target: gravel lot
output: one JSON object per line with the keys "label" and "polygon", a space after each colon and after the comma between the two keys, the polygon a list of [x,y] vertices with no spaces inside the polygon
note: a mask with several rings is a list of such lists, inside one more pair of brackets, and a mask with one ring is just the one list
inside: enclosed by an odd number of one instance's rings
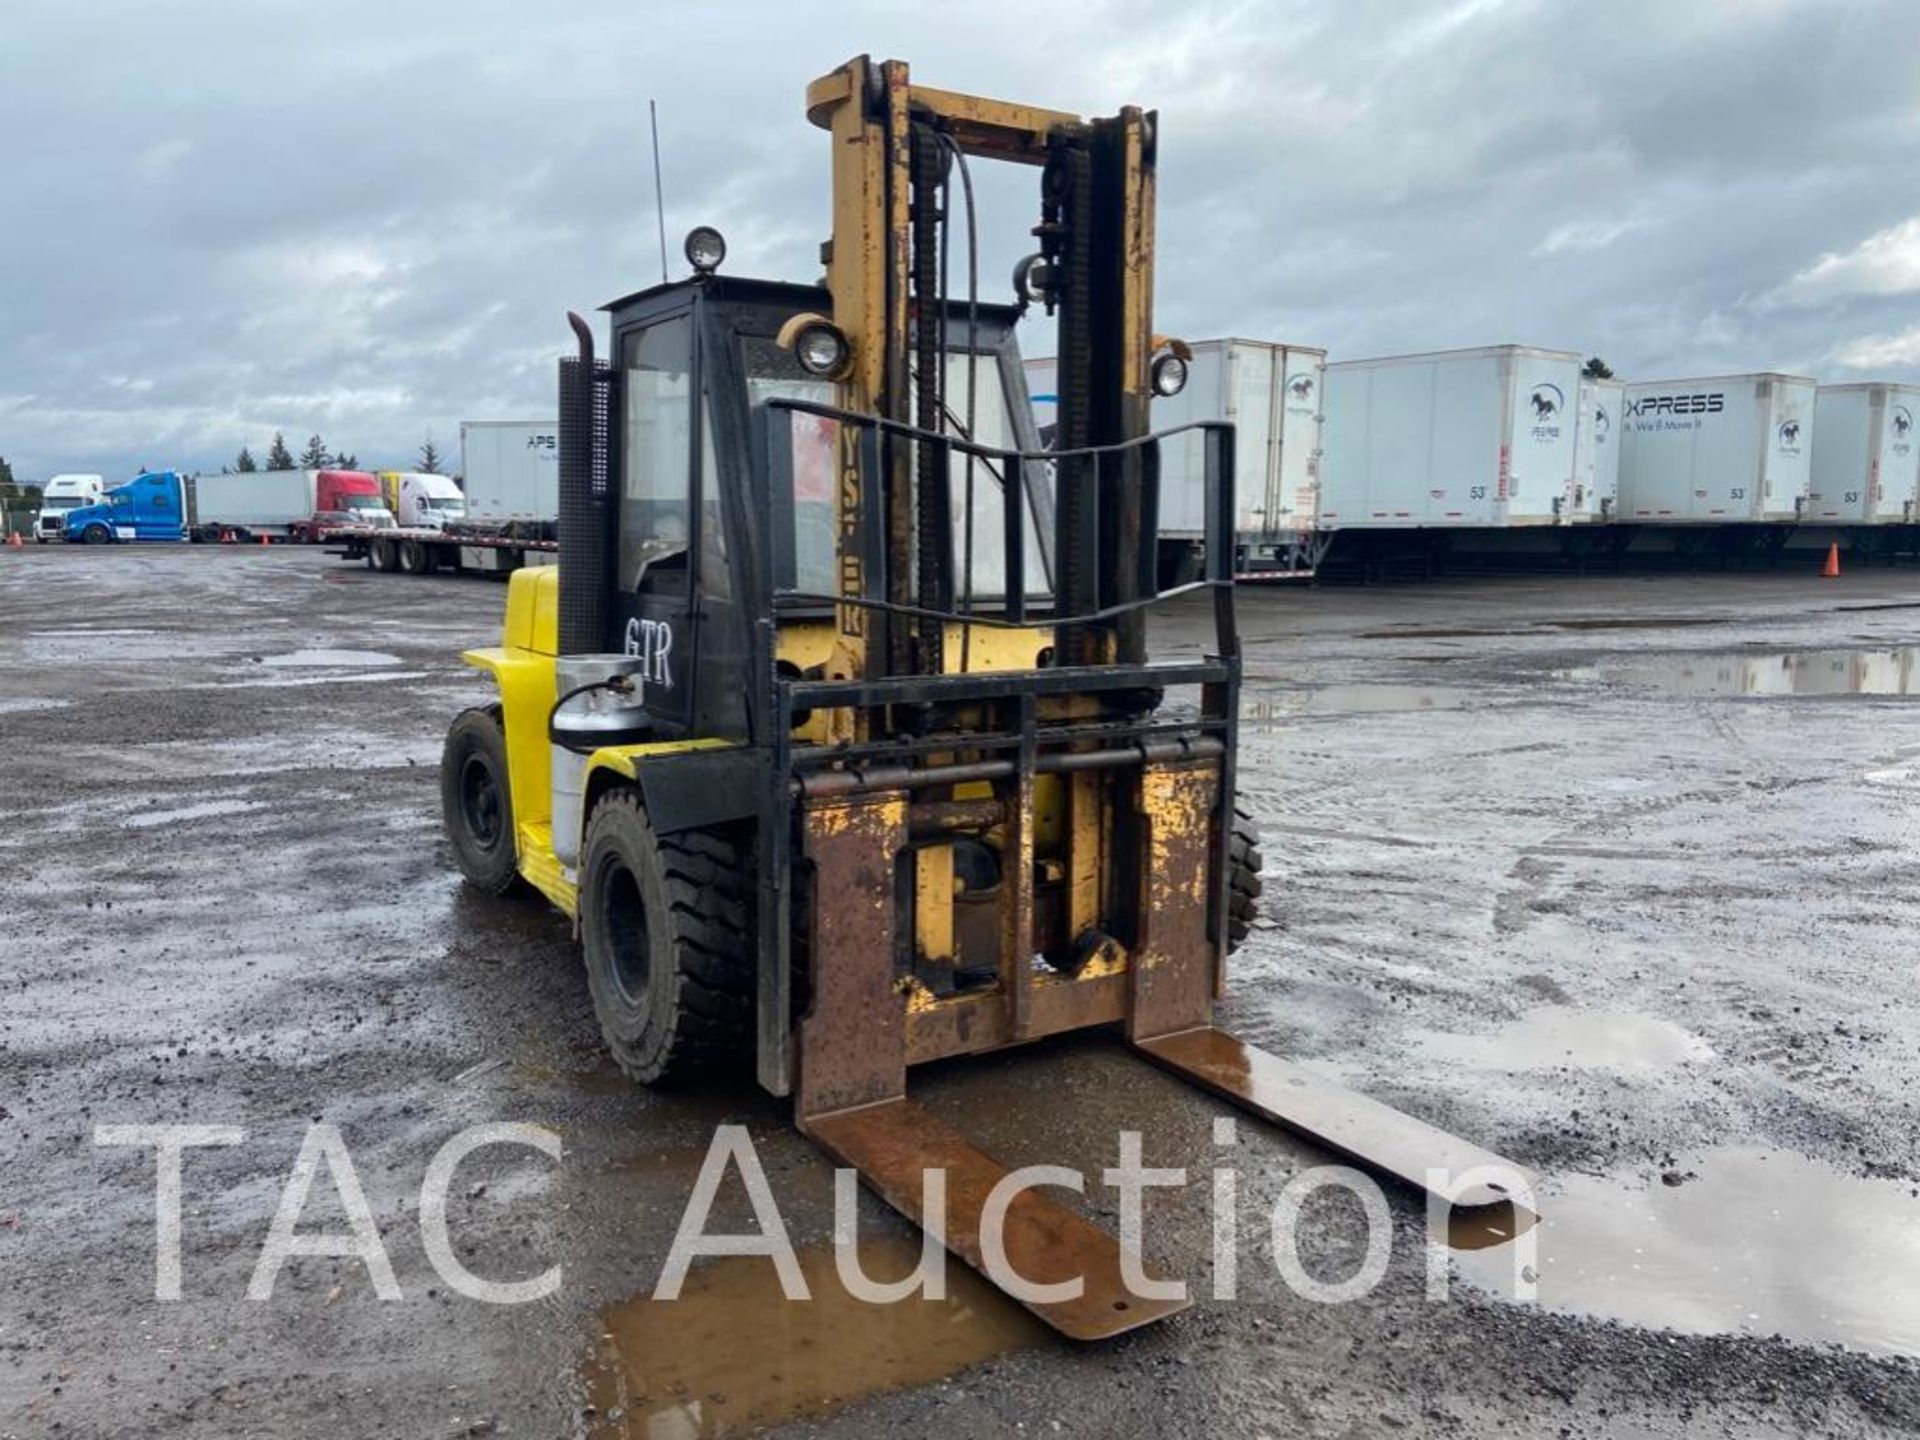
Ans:
{"label": "gravel lot", "polygon": [[[374,575],[305,550],[65,549],[0,555],[0,1436],[717,1436],[775,1423],[796,1434],[1542,1435],[1846,1435],[1920,1432],[1920,975],[1920,718],[1913,573],[1493,580],[1381,589],[1250,589],[1242,790],[1268,831],[1267,912],[1236,966],[1227,1026],[1538,1168],[1543,1178],[1534,1303],[1508,1299],[1513,1247],[1459,1234],[1449,1301],[1430,1301],[1423,1206],[1391,1191],[1392,1259],[1370,1295],[1334,1306],[1299,1299],[1269,1261],[1266,1214],[1290,1178],[1328,1158],[1247,1119],[1238,1126],[1239,1299],[1210,1299],[1215,1103],[1088,1036],[924,1073],[915,1093],[1010,1163],[1111,1166],[1121,1129],[1143,1130],[1148,1163],[1189,1168],[1197,1183],[1149,1200],[1148,1254],[1202,1297],[1176,1320],[1103,1346],[1070,1349],[958,1274],[949,1300],[876,1316],[844,1301],[789,1307],[760,1259],[700,1266],[676,1306],[648,1301],[715,1125],[746,1125],[810,1275],[831,1289],[832,1169],[750,1085],[679,1096],[632,1090],[604,1062],[568,925],[536,903],[476,896],[457,883],[439,828],[436,763],[449,718],[487,693],[457,651],[493,640],[505,591],[483,581]],[[269,1300],[246,1296],[291,1168],[315,1121],[337,1126],[390,1256],[400,1299],[381,1300],[359,1260],[314,1255],[288,1261]],[[448,1205],[455,1253],[477,1274],[515,1280],[563,1266],[558,1292],[526,1305],[483,1305],[452,1292],[424,1251],[418,1197],[434,1151],[464,1126],[508,1120],[552,1128],[564,1159],[496,1146],[463,1162]],[[152,1152],[95,1145],[97,1125],[236,1126],[239,1141],[186,1156],[180,1300],[156,1302]],[[1310,1274],[1350,1273],[1366,1238],[1357,1206],[1321,1196],[1298,1238]],[[863,1248],[893,1274],[911,1263],[913,1231],[863,1199]],[[300,1228],[341,1232],[348,1220],[323,1169]],[[1196,611],[1158,627],[1162,657],[1199,643]],[[714,1221],[746,1229],[747,1200],[730,1181]],[[1112,1193],[1092,1186],[1087,1208],[1110,1221]]]}

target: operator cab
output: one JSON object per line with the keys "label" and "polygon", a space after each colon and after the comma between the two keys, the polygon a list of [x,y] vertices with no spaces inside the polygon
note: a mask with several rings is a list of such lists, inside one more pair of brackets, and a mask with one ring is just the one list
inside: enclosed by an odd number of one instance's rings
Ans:
{"label": "operator cab", "polygon": [[[793,317],[832,311],[827,289],[703,273],[608,303],[614,376],[607,424],[612,517],[610,637],[616,647],[645,660],[642,698],[662,737],[684,732],[740,738],[747,736],[751,617],[773,613],[772,592],[784,594],[783,616],[828,618],[836,592],[834,506],[838,421],[769,401],[834,406],[835,382],[805,369],[778,337]],[[953,302],[946,317],[945,401],[949,433],[998,450],[1040,450],[1015,337],[1016,306]],[[959,609],[1004,612],[1007,586],[1002,498],[1006,461],[949,453],[955,556]],[[1021,588],[1040,602],[1050,593],[1051,484],[1042,467],[1030,466],[1022,479],[1028,506]]]}

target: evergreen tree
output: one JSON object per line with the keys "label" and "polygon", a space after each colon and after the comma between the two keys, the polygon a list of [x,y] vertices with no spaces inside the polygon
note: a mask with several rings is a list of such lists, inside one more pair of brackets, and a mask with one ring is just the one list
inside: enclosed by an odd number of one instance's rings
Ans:
{"label": "evergreen tree", "polygon": [[15,478],[10,463],[0,456],[0,486],[12,487],[15,483]]}
{"label": "evergreen tree", "polygon": [[253,473],[257,471],[258,467],[248,448],[243,446],[234,464],[234,470],[239,473]]}
{"label": "evergreen tree", "polygon": [[284,471],[296,468],[294,457],[285,445],[283,435],[276,431],[271,444],[267,460],[267,469],[273,471]]}
{"label": "evergreen tree", "polygon": [[299,468],[314,470],[330,468],[330,456],[320,435],[316,434],[311,436],[299,460]]}
{"label": "evergreen tree", "polygon": [[1587,360],[1582,372],[1584,378],[1595,379],[1611,379],[1615,376],[1613,371],[1604,360],[1597,356],[1593,356]]}
{"label": "evergreen tree", "polygon": [[421,474],[440,474],[441,457],[430,432],[419,450],[418,467]]}
{"label": "evergreen tree", "polygon": [[331,463],[327,468],[342,470],[358,470],[357,455],[348,452],[340,451],[333,455]]}

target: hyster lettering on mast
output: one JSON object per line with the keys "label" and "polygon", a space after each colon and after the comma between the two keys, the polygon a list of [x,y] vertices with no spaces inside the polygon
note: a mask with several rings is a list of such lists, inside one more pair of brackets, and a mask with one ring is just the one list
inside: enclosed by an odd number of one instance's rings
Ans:
{"label": "hyster lettering on mast", "polygon": [[[1503,1162],[1473,1146],[1301,1071],[1212,1027],[1227,956],[1251,920],[1260,870],[1251,827],[1233,806],[1239,663],[1232,602],[1232,427],[1187,426],[1205,456],[1209,513],[1205,581],[1213,599],[1214,654],[1197,661],[1148,663],[1144,611],[1155,592],[1157,438],[1147,428],[1150,396],[1180,387],[1185,347],[1151,331],[1155,116],[1132,108],[1100,120],[913,85],[906,64],[859,58],[809,87],[808,117],[832,135],[833,223],[824,288],[723,277],[724,243],[711,229],[688,236],[693,275],[612,303],[610,363],[596,363],[586,324],[560,374],[560,567],[513,575],[502,645],[465,657],[497,677],[499,702],[455,721],[442,765],[447,827],[468,880],[501,892],[525,881],[578,921],[596,1012],[614,1058],[636,1081],[653,1082],[752,1057],[763,1087],[793,1100],[800,1129],[917,1221],[927,1169],[946,1170],[945,1245],[981,1268],[983,1212],[1004,1168],[907,1097],[912,1065],[1096,1026],[1222,1097],[1413,1184]],[[1030,1307],[1071,1337],[1110,1336],[1181,1307],[1127,1292],[1116,1239],[1039,1192],[1020,1191],[1004,1217],[1005,1260],[1032,1285],[1082,1280],[1079,1297]],[[1017,306],[952,293],[947,230],[963,215],[962,255],[974,259],[970,161],[1030,165],[1039,177],[1038,253],[1019,268]],[[1059,430],[1050,449],[1035,436],[1012,332],[1032,302],[1059,317]],[[1452,1198],[1474,1204],[1502,1198],[1483,1184]]]}

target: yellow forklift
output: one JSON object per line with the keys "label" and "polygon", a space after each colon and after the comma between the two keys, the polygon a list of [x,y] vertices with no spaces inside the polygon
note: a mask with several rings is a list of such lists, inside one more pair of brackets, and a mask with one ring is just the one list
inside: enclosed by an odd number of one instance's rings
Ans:
{"label": "yellow forklift", "polygon": [[[560,362],[560,565],[512,575],[502,644],[464,657],[496,677],[499,702],[458,716],[446,741],[441,784],[451,846],[468,881],[497,893],[530,884],[575,921],[605,1042],[626,1074],[650,1084],[750,1062],[767,1091],[792,1098],[799,1129],[917,1222],[928,1168],[946,1171],[945,1245],[981,1269],[983,1210],[1006,1169],[907,1097],[911,1066],[1094,1027],[1232,1102],[1416,1186],[1505,1161],[1235,1039],[1211,1023],[1229,953],[1245,934],[1261,889],[1255,836],[1233,803],[1239,672],[1233,589],[1233,429],[1218,423],[1152,435],[1149,403],[1184,384],[1187,347],[1152,331],[1156,115],[1133,108],[1095,119],[914,84],[905,63],[860,57],[809,86],[807,116],[831,136],[833,210],[822,284],[798,285],[723,275],[724,240],[703,226],[686,239],[692,274],[611,303],[609,360],[576,315],[577,354]],[[1116,1239],[1067,1207],[1026,1189],[1005,1213],[1005,1260],[1033,1286],[1081,1280],[1076,1298],[1029,1304],[1059,1331],[1086,1340],[1125,1331],[1183,1306],[1129,1293]],[[988,160],[1030,166],[1039,179],[1034,253],[1017,268],[1012,304],[981,299],[972,166]],[[1159,453],[1178,443],[1203,460],[1208,520],[1204,579],[1161,592],[1155,566]],[[1058,426],[1048,447],[1037,438],[1013,332],[1030,306],[1057,320]],[[1212,653],[1172,663],[1147,660],[1146,607],[1191,591],[1211,601]],[[1497,1182],[1453,1193],[1455,1204],[1501,1201]]]}

